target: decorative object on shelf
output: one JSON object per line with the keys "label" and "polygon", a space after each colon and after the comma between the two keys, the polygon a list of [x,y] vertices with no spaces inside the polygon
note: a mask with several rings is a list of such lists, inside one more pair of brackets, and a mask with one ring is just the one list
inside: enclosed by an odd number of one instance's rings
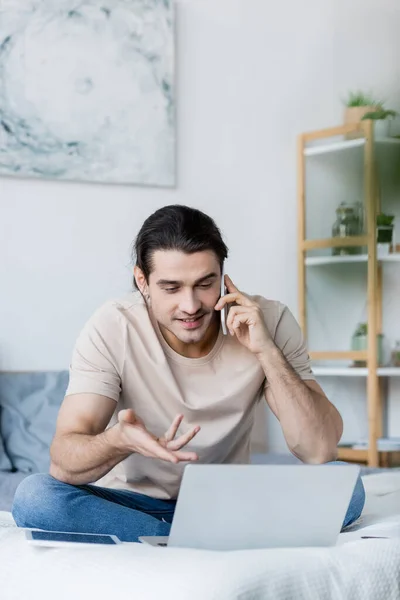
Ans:
{"label": "decorative object on shelf", "polygon": [[391,124],[393,120],[397,115],[397,112],[393,110],[387,110],[382,106],[378,109],[375,108],[373,111],[368,112],[363,115],[361,120],[374,120],[374,136],[377,140],[386,138],[390,137],[391,133]]}
{"label": "decorative object on shelf", "polygon": [[388,255],[392,249],[393,245],[394,221],[395,217],[391,215],[387,215],[383,213],[377,214],[376,226],[377,224],[377,252],[378,258]]}
{"label": "decorative object on shelf", "polygon": [[[361,202],[351,203],[342,202],[336,210],[336,220],[332,228],[332,237],[347,237],[361,235],[363,231],[363,208]],[[363,251],[361,247],[348,246],[344,247],[336,247],[332,248],[332,255],[338,256],[359,254]]]}
{"label": "decorative object on shelf", "polygon": [[[368,347],[368,323],[360,323],[357,327],[352,337],[351,342],[351,351],[367,351]],[[378,366],[382,366],[383,362],[383,334],[377,334],[377,338]],[[356,367],[367,367],[367,362],[363,360],[359,361],[354,361],[353,366]]]}
{"label": "decorative object on shelf", "polygon": [[174,4],[172,0],[113,0],[109,2],[65,0],[7,0],[0,3],[0,156],[0,174],[18,177],[163,186],[175,186],[175,96],[174,73]]}
{"label": "decorative object on shelf", "polygon": [[391,354],[391,360],[392,366],[396,367],[400,367],[400,340],[396,340],[394,347]]}
{"label": "decorative object on shelf", "polygon": [[[377,100],[370,94],[359,91],[354,92],[350,92],[346,101],[344,101],[345,105],[344,122],[347,124],[357,123],[361,121],[365,114],[374,112],[382,109],[382,102]],[[353,132],[345,135],[346,139],[353,139],[363,137],[362,133]]]}

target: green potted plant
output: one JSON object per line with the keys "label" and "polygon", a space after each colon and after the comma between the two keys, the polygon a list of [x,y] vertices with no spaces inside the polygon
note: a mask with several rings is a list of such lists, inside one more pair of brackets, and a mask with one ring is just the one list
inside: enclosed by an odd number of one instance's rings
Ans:
{"label": "green potted plant", "polygon": [[395,217],[392,215],[387,215],[383,213],[378,214],[376,219],[377,233],[377,253],[379,257],[389,254],[391,247],[393,243],[394,221]]}
{"label": "green potted plant", "polygon": [[[359,323],[352,337],[351,342],[351,351],[366,351],[368,348],[368,324],[364,322],[365,323]],[[378,365],[382,366],[383,362],[383,334],[377,334]],[[367,364],[366,361],[354,361],[353,366],[356,367],[366,367]]]}
{"label": "green potted plant", "polygon": [[[350,92],[347,98],[344,102],[345,106],[344,120],[345,124],[357,123],[361,121],[365,114],[371,113],[382,110],[382,102],[379,101],[370,94],[359,91]],[[348,139],[352,139],[362,137],[362,133],[351,133],[346,136]]]}
{"label": "green potted plant", "polygon": [[393,110],[386,110],[382,105],[381,108],[373,111],[367,112],[362,116],[362,120],[374,120],[374,131],[375,139],[379,139],[386,138],[390,136],[390,129],[391,121],[397,116],[397,112]]}

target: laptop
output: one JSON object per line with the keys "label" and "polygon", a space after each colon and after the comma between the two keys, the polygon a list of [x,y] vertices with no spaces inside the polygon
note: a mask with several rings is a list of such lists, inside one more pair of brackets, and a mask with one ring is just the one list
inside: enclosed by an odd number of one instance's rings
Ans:
{"label": "laptop", "polygon": [[336,544],[355,486],[360,469],[354,465],[206,465],[190,464],[185,467],[169,537],[139,537],[139,541],[154,546],[162,546],[225,551],[234,550],[287,547],[301,547],[332,546]]}

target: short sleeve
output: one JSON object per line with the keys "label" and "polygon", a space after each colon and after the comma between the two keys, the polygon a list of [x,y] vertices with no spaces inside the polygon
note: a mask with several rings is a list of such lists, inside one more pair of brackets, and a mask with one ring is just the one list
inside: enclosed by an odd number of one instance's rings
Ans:
{"label": "short sleeve", "polygon": [[121,325],[120,314],[115,304],[108,303],[94,314],[84,327],[77,340],[73,353],[70,369],[70,378],[66,396],[81,393],[91,393],[103,395],[118,402],[121,390],[121,374],[123,361],[124,343],[123,329]]}
{"label": "short sleeve", "polygon": [[286,359],[302,380],[316,380],[312,371],[310,363],[310,359],[302,331],[298,323],[289,309],[285,306],[281,305],[283,308],[275,330],[274,341],[285,357]]}

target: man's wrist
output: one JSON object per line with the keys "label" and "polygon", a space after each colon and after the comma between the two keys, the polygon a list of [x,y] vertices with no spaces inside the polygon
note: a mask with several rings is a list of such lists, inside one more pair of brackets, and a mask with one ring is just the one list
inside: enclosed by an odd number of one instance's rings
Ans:
{"label": "man's wrist", "polygon": [[276,363],[277,360],[282,359],[282,354],[278,347],[276,346],[275,342],[271,339],[264,347],[261,352],[256,354],[256,356],[264,370],[269,368],[272,364]]}
{"label": "man's wrist", "polygon": [[105,443],[109,446],[115,456],[116,455],[127,456],[132,453],[132,450],[129,450],[123,442],[120,425],[121,424],[117,423],[115,425],[105,430],[104,435],[104,439]]}

